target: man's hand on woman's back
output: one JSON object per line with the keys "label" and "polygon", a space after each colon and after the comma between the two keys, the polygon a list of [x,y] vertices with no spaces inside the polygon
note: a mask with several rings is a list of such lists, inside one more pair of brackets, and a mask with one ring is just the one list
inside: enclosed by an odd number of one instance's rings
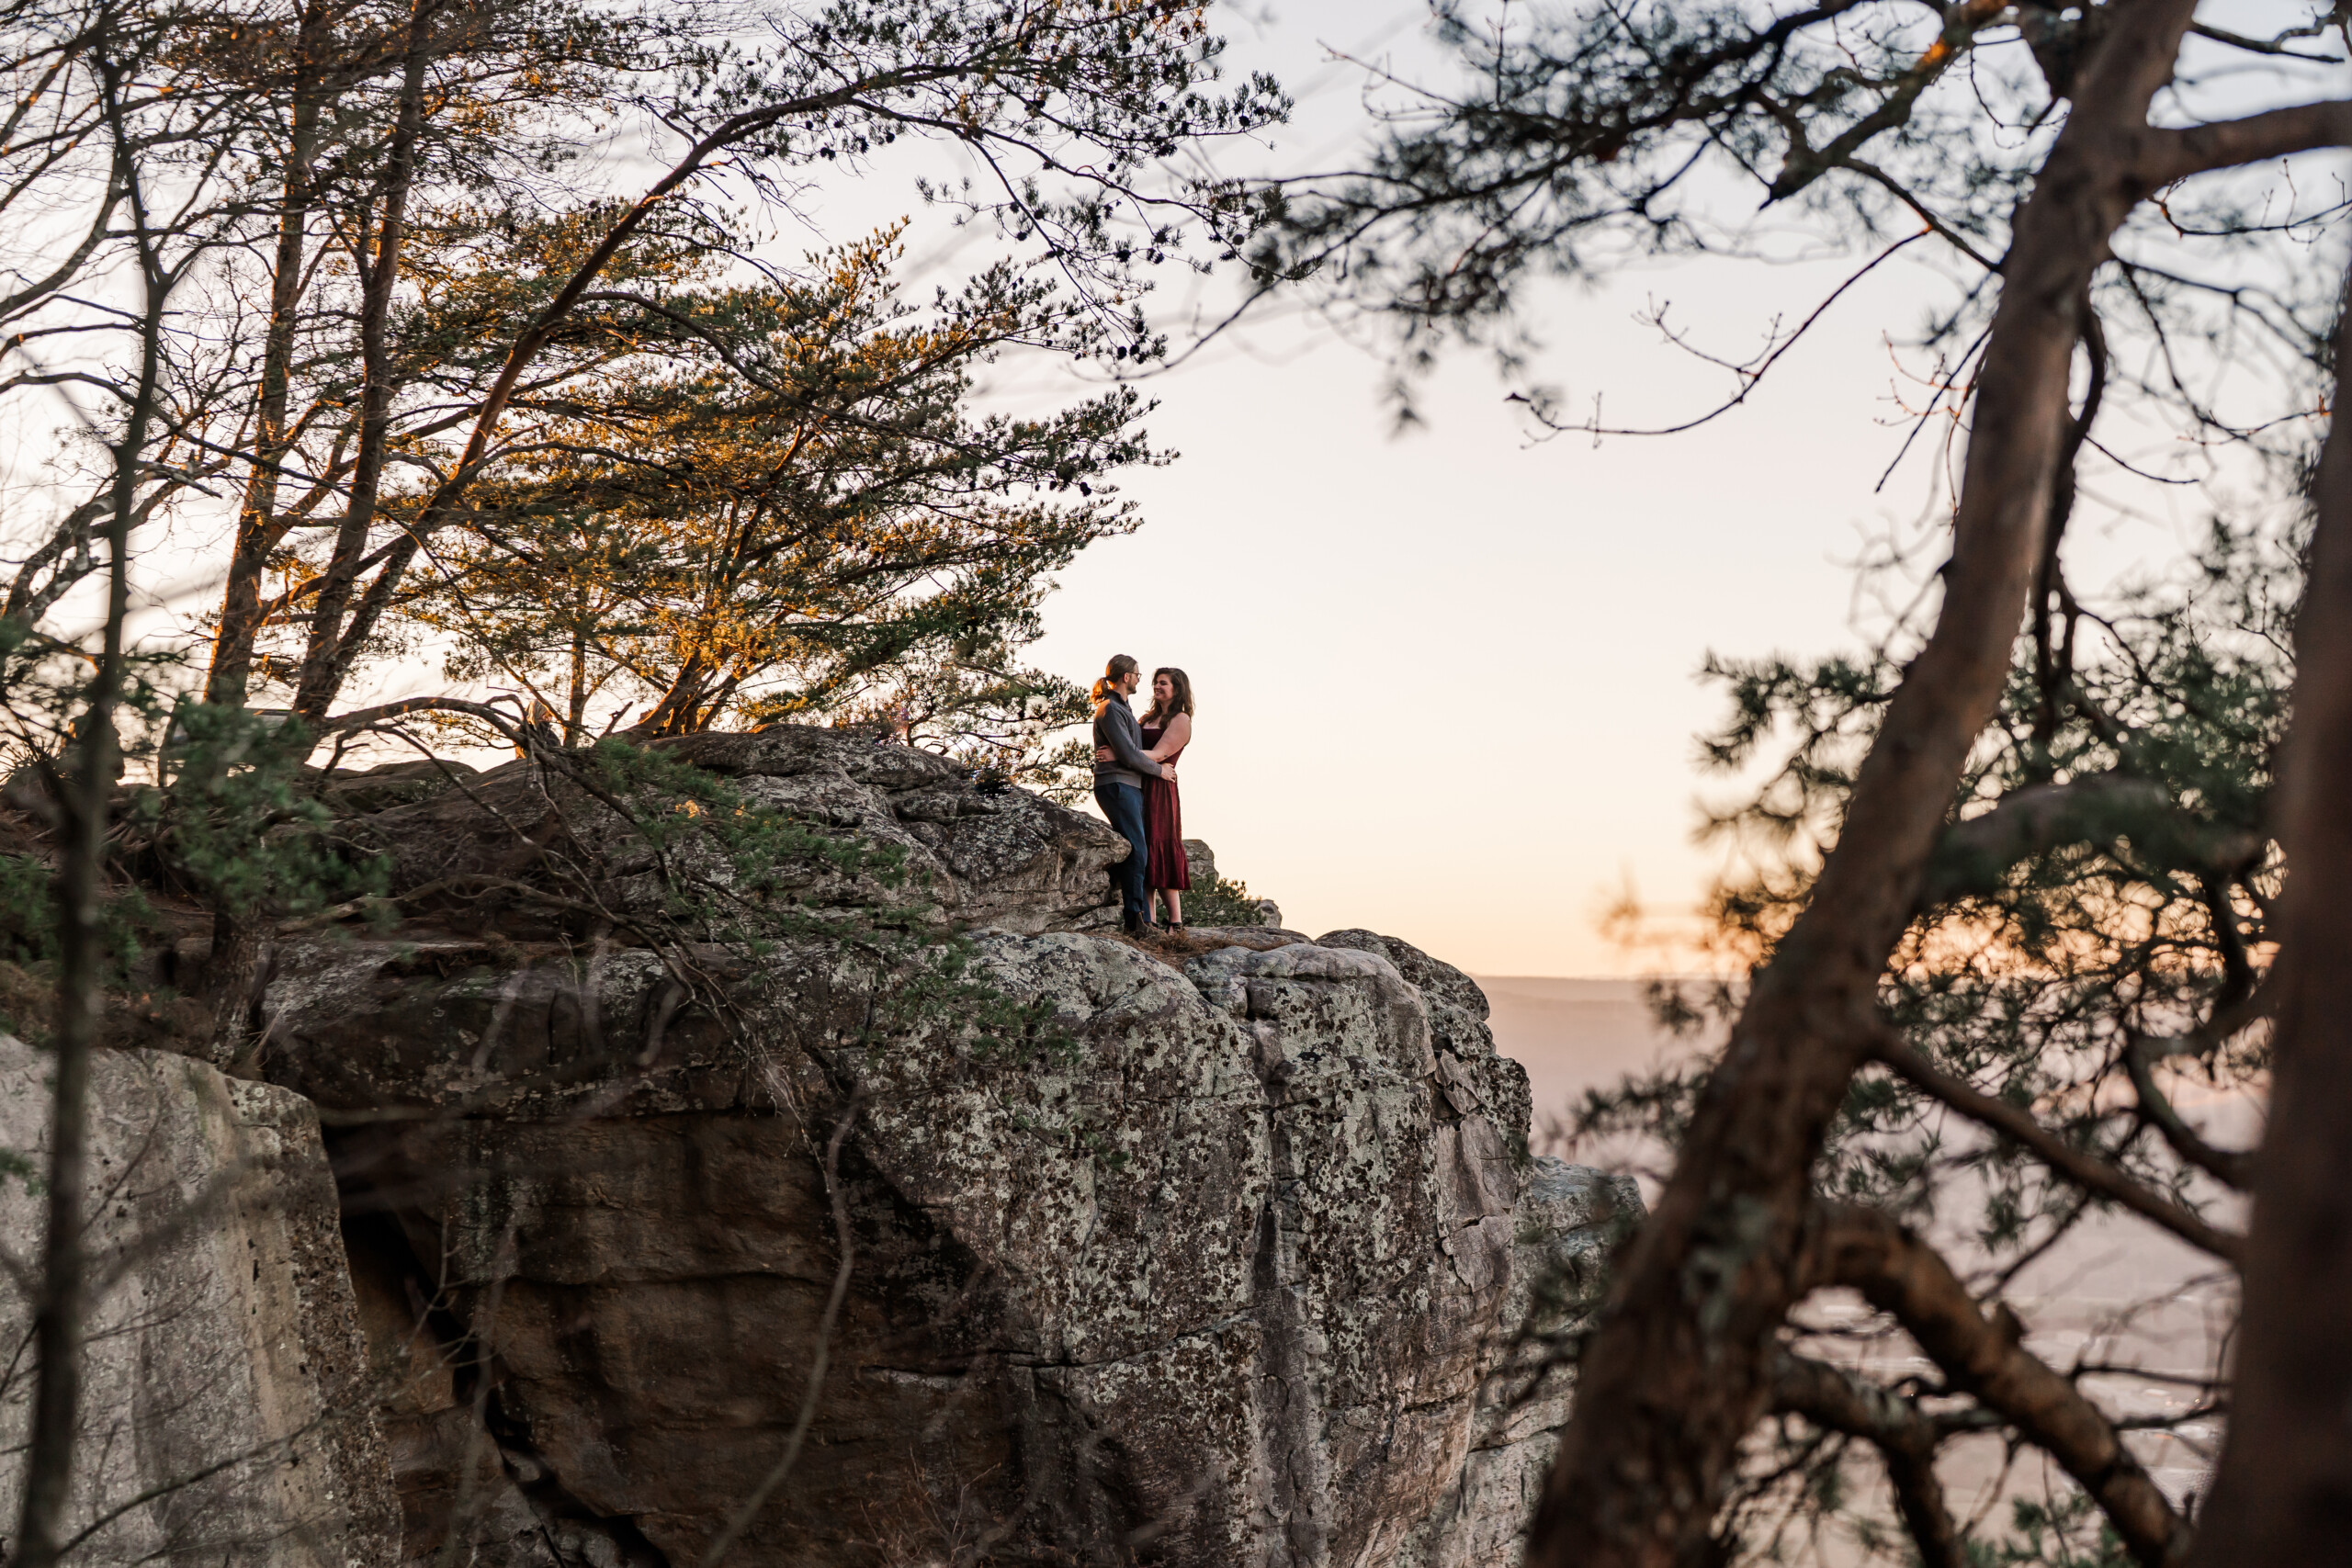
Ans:
{"label": "man's hand on woman's back", "polygon": [[[1114,763],[1117,761],[1117,755],[1111,748],[1097,746],[1095,756],[1096,761],[1102,763]],[[1174,783],[1177,779],[1176,768],[1171,763],[1159,763],[1159,776],[1168,782]]]}

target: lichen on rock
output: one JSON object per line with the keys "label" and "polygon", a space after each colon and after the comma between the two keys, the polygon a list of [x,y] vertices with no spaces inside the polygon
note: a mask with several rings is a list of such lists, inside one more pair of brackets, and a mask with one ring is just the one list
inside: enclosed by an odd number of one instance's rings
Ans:
{"label": "lichen on rock", "polygon": [[[995,1562],[1283,1565],[1501,1561],[1558,1405],[1504,1401],[1495,1376],[1529,1308],[1531,1271],[1594,1251],[1606,1219],[1562,1196],[1570,1179],[1528,1156],[1526,1076],[1495,1049],[1476,984],[1403,942],[1367,931],[1198,933],[1183,953],[1103,935],[1115,841],[1098,825],[1018,792],[981,796],[921,752],[790,728],[677,747],[752,802],[898,847],[959,940],[959,994],[1006,998],[1006,1019],[903,1005],[916,977],[885,954],[806,930],[752,948],[717,942],[657,953],[611,931],[531,931],[452,908],[387,934],[325,935],[284,953],[267,1001],[270,1075],[333,1112],[349,1201],[384,1216],[355,1229],[368,1317],[379,1342],[439,1336],[472,1359],[470,1401],[437,1372],[386,1416],[412,1520],[471,1498],[470,1538],[521,1565],[522,1518],[570,1530],[581,1561],[696,1562],[774,1470],[806,1398],[820,1340],[829,1364],[809,1437],[729,1561],[854,1566],[988,1551]],[[396,892],[480,866],[518,882],[537,874],[525,843],[626,828],[526,762],[345,824],[353,841],[392,848]],[[847,1293],[831,1336],[820,1332],[840,1281]]]}

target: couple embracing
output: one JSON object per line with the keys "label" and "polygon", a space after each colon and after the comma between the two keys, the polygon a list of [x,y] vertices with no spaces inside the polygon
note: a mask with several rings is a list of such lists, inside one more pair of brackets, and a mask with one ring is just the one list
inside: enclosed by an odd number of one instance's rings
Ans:
{"label": "couple embracing", "polygon": [[1183,930],[1181,893],[1190,887],[1177,791],[1176,759],[1191,739],[1193,705],[1189,680],[1182,671],[1166,666],[1153,672],[1151,705],[1139,723],[1128,705],[1140,682],[1139,664],[1124,653],[1109,660],[1104,675],[1093,684],[1094,795],[1109,824],[1131,845],[1127,859],[1113,869],[1121,888],[1123,930],[1133,935],[1153,929],[1153,893],[1166,905],[1168,930]]}

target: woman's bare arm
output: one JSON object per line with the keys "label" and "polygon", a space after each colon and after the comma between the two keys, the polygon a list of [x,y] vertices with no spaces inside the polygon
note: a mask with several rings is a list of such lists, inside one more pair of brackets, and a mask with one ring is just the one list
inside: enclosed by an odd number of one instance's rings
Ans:
{"label": "woman's bare arm", "polygon": [[1192,719],[1190,715],[1179,714],[1171,718],[1164,728],[1161,739],[1145,754],[1156,761],[1163,762],[1170,756],[1182,750],[1189,742],[1192,731]]}

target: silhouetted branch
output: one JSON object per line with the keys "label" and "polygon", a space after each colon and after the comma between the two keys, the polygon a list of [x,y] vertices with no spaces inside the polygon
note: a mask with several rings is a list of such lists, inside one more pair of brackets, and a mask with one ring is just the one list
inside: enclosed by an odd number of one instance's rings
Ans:
{"label": "silhouetted branch", "polygon": [[2170,810],[2172,798],[2162,784],[2119,773],[2108,773],[2059,784],[2031,785],[2005,794],[1990,811],[1952,824],[1944,833],[1921,886],[1917,907],[1924,911],[1960,897],[1994,891],[2010,867],[2068,844],[2113,836],[2120,818]]}
{"label": "silhouetted branch", "polygon": [[1659,321],[1660,330],[1675,345],[1735,373],[1740,387],[1735,395],[1703,413],[1673,425],[1658,427],[1615,427],[1600,425],[1597,413],[1583,423],[1571,423],[1556,420],[1525,394],[1512,394],[1507,400],[1528,405],[1532,417],[1553,434],[1580,433],[1596,435],[1650,436],[1676,434],[1700,428],[1745,403],[1774,365],[1816,324],[1837,301],[1881,265],[1931,231],[1926,229],[1887,246],[1838,286],[1788,335],[1779,338],[1760,360],[1746,365],[1729,362],[1693,348]]}
{"label": "silhouetted branch", "polygon": [[2204,1171],[2235,1190],[2245,1190],[2252,1179],[2253,1156],[2249,1152],[2223,1149],[2208,1142],[2184,1121],[2155,1081],[2147,1054],[2139,1049],[2136,1039],[2123,1053],[2123,1060],[2137,1097],[2139,1111],[2183,1161]]}
{"label": "silhouetted branch", "polygon": [[2335,100],[2290,107],[2235,119],[2176,130],[2150,130],[2150,141],[2134,172],[2150,192],[2195,175],[2310,151],[2352,145],[2352,100]]}
{"label": "silhouetted branch", "polygon": [[1890,1032],[1883,1034],[1871,1055],[1916,1088],[2025,1147],[2064,1178],[2148,1219],[2197,1247],[2235,1265],[2244,1258],[2245,1236],[2218,1229],[2186,1209],[2141,1185],[2105,1161],[2076,1148],[2048,1130],[2024,1110],[1984,1093],[1933,1065]]}
{"label": "silhouetted branch", "polygon": [[1842,1285],[1858,1289],[1871,1304],[1894,1316],[1943,1373],[1948,1384],[1996,1411],[2055,1460],[2097,1502],[2132,1554],[2148,1568],[2166,1568],[2177,1562],[2190,1540],[2188,1525],[2119,1436],[2114,1425],[2069,1381],[2021,1347],[2022,1325],[2004,1303],[1984,1312],[1939,1255],[1889,1215],[1857,1205],[1820,1205],[1809,1279],[1815,1286]]}
{"label": "silhouetted branch", "polygon": [[[131,533],[158,393],[164,315],[173,280],[163,263],[140,177],[130,172],[125,194],[136,234],[134,254],[143,290],[138,372],[111,461],[111,504],[107,518],[107,590],[101,650],[84,690],[70,768],[54,793],[63,807],[64,840],[55,887],[61,942],[51,1094],[51,1128],[41,1276],[32,1317],[36,1380],[11,1568],[51,1568],[62,1555],[83,1391],[82,1354],[91,1292],[85,1213],[91,1055],[96,1044],[106,951],[102,909],[110,798],[119,749],[115,718],[123,695]],[[95,50],[103,118],[120,168],[129,172],[133,134],[120,96],[129,63],[113,56],[119,41],[108,36]]]}
{"label": "silhouetted branch", "polygon": [[1784,1352],[1775,1363],[1771,1406],[1778,1411],[1800,1416],[1818,1427],[1868,1440],[1882,1455],[1901,1516],[1926,1568],[1968,1568],[1968,1559],[1933,1464],[1943,1434],[1938,1424],[1900,1395],[1857,1374],[1816,1359]]}

